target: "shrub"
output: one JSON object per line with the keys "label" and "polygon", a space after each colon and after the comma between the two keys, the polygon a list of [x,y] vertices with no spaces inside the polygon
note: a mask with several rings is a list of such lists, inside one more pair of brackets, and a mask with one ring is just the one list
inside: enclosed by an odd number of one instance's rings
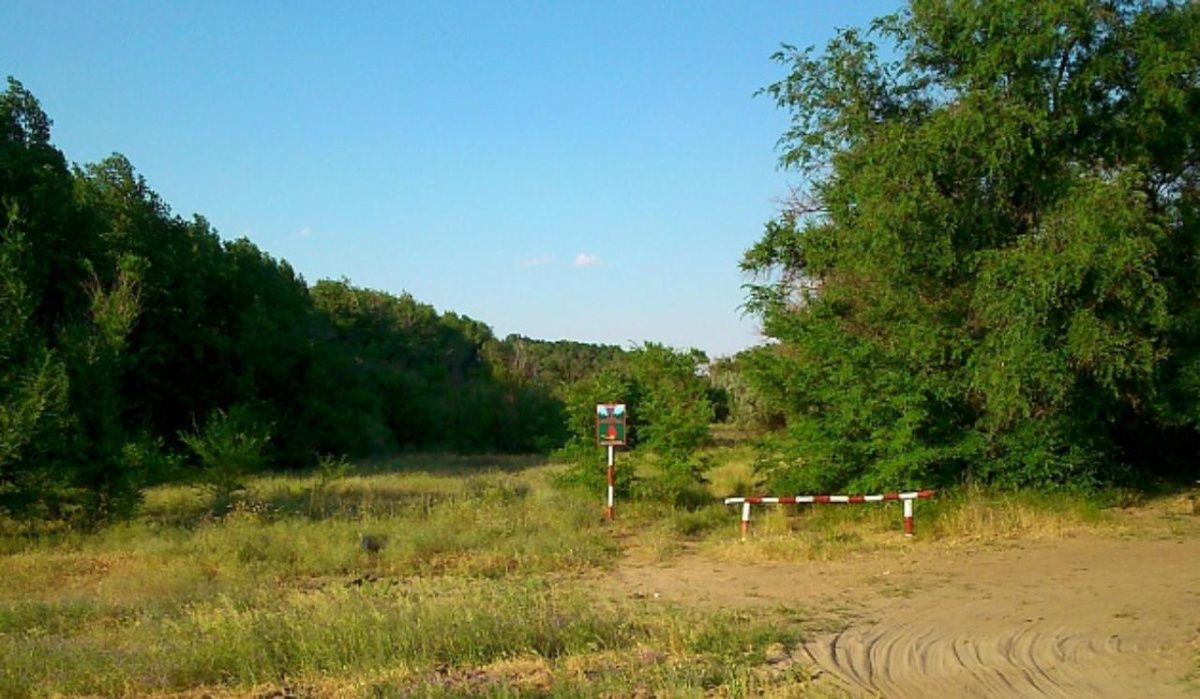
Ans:
{"label": "shrub", "polygon": [[243,487],[242,481],[245,476],[261,469],[265,463],[264,453],[269,440],[269,427],[253,419],[248,409],[243,406],[236,406],[227,413],[218,409],[210,417],[203,429],[193,434],[181,433],[180,438],[199,459],[203,468],[202,477],[219,501]]}

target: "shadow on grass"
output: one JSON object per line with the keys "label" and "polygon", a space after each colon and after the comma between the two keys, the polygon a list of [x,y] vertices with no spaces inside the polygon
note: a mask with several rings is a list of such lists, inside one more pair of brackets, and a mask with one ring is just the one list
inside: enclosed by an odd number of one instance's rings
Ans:
{"label": "shadow on grass", "polygon": [[336,492],[315,490],[277,493],[262,500],[273,512],[283,516],[306,518],[310,520],[343,519],[353,519],[376,516],[393,516],[418,514],[419,518],[428,518],[435,508],[461,496],[451,493],[435,493],[399,488],[360,487],[340,487]]}
{"label": "shadow on grass", "polygon": [[515,477],[524,471],[546,465],[550,460],[543,455],[406,453],[356,464],[351,472],[332,480],[322,480],[319,470],[262,472],[246,478],[246,486],[226,497],[214,497],[212,491],[197,485],[177,484],[150,490],[138,519],[164,526],[188,529],[232,515],[251,515],[267,520],[284,517],[298,517],[316,520],[400,515],[426,517],[440,504],[465,497],[509,501],[526,496],[531,486]]}
{"label": "shadow on grass", "polygon": [[454,476],[473,475],[488,471],[498,471],[506,473],[516,473],[527,469],[546,465],[550,460],[548,456],[537,454],[461,454],[430,453],[406,453],[366,460],[357,464],[354,471],[355,475],[377,475],[390,473],[407,474],[420,472],[432,475]]}

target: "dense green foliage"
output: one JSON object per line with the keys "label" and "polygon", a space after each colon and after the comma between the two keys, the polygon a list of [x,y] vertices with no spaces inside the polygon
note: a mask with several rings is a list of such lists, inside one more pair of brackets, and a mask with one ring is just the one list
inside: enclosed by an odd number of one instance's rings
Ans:
{"label": "dense green foliage", "polygon": [[772,345],[762,345],[745,350],[732,357],[721,357],[707,367],[716,420],[745,428],[760,430],[782,428],[784,421],[782,406],[785,402],[775,395],[782,386],[768,380],[760,382],[752,380],[751,375],[767,363],[772,362],[778,347]]}
{"label": "dense green foliage", "polygon": [[[562,453],[574,466],[566,475],[566,480],[595,489],[601,489],[606,481],[606,451],[597,447],[596,404],[622,401],[627,407],[627,446],[641,449],[643,454],[652,454],[652,462],[642,475],[640,493],[647,496],[672,498],[699,486],[702,480],[698,461],[693,458],[697,449],[709,440],[709,423],[715,418],[709,383],[699,369],[708,362],[707,357],[697,350],[683,352],[655,343],[646,343],[627,352],[622,361],[614,362],[569,386],[566,392],[566,406],[571,437]],[[617,470],[617,491],[623,495],[633,492],[638,479],[634,467]]]}
{"label": "dense green foliage", "polygon": [[13,79],[0,97],[0,198],[4,215],[0,236],[0,514],[27,516],[78,516],[93,522],[129,514],[145,484],[179,476],[204,479],[222,494],[234,489],[246,473],[269,465],[295,468],[315,464],[319,455],[365,456],[403,449],[544,452],[563,445],[568,435],[563,398],[568,386],[621,359],[622,349],[569,342],[542,342],[516,336],[498,340],[487,325],[403,297],[354,287],[345,281],[322,281],[310,288],[288,264],[271,258],[247,240],[223,241],[201,216],[186,220],[173,214],[126,159],[116,154],[96,164],[71,168],[50,141],[50,123],[35,98]]}
{"label": "dense green foliage", "polygon": [[[1200,4],[1111,0],[913,1],[907,10],[874,23],[871,33],[843,30],[821,54],[787,47],[776,56],[791,72],[765,91],[794,117],[781,142],[783,166],[801,169],[812,183],[744,256],[743,268],[760,276],[748,303],[779,342],[747,369],[750,380],[782,407],[789,423],[769,468],[777,484],[805,488],[925,486],[974,479],[1004,484],[1088,486],[1194,466],[1200,413]],[[872,34],[888,45],[877,50]]]}
{"label": "dense green foliage", "polygon": [[254,420],[241,405],[235,410],[228,413],[221,410],[216,410],[202,430],[194,434],[180,434],[181,441],[194,453],[204,470],[202,477],[220,498],[227,498],[235,491],[243,487],[242,480],[263,468],[263,452],[269,440],[269,433],[265,427]]}

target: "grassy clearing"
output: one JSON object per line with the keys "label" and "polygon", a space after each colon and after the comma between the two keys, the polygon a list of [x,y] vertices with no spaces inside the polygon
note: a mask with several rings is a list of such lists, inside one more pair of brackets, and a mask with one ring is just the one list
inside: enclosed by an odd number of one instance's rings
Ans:
{"label": "grassy clearing", "polygon": [[[555,467],[533,459],[418,456],[370,464],[345,477],[269,476],[256,479],[227,502],[213,502],[210,491],[177,485],[152,490],[138,519],[94,533],[0,526],[4,584],[0,589],[0,696],[261,696],[285,689],[294,696],[625,696],[629,695],[706,696],[800,695],[814,691],[794,654],[804,631],[802,609],[780,609],[765,616],[730,610],[680,608],[593,590],[597,573],[623,560],[665,561],[687,552],[748,562],[831,558],[853,552],[914,545],[900,536],[900,506],[756,508],[751,541],[739,544],[737,512],[717,503],[692,509],[649,502],[619,503],[617,525],[603,523],[600,494],[560,491],[548,485]],[[1087,530],[1122,532],[1129,518],[1104,507],[1105,501],[1053,496],[989,494],[978,490],[955,493],[917,506],[918,545],[1069,536]],[[740,446],[711,451],[710,489],[721,494],[754,488],[751,453]],[[359,546],[364,533],[385,543],[375,554]]]}
{"label": "grassy clearing", "polygon": [[[585,573],[613,565],[622,551],[621,532],[605,526],[592,496],[548,488],[549,466],[517,461],[419,457],[378,465],[332,482],[317,477],[269,476],[256,479],[231,501],[217,503],[206,490],[175,485],[152,490],[138,519],[95,533],[9,530],[2,540],[5,585],[0,590],[0,696],[121,696],[173,694],[256,695],[277,687],[312,696],[507,695],[538,694],[615,696],[640,688],[644,693],[752,695],[804,677],[797,664],[765,660],[768,649],[785,658],[799,637],[799,621],[765,623],[734,612],[715,614],[595,595],[582,581]],[[359,546],[363,533],[385,542],[376,554]]]}
{"label": "grassy clearing", "polygon": [[[112,696],[213,686],[253,687],[280,681],[320,684],[332,678],[378,690],[463,690],[531,681],[546,691],[554,684],[592,682],[596,689],[645,686],[703,689],[733,684],[756,687],[754,655],[773,643],[794,644],[796,632],[785,625],[769,628],[733,614],[699,615],[680,610],[595,602],[578,590],[559,591],[546,580],[527,578],[501,581],[441,578],[436,580],[398,581],[381,578],[365,584],[330,584],[313,588],[265,589],[239,597],[220,595],[167,612],[129,614],[101,624],[80,624],[81,619],[51,629],[41,625],[44,614],[5,617],[6,634],[21,633],[22,644],[6,644],[0,655],[4,694],[30,694],[53,687],[55,692]],[[520,659],[537,663],[536,677],[487,677],[471,670]]]}

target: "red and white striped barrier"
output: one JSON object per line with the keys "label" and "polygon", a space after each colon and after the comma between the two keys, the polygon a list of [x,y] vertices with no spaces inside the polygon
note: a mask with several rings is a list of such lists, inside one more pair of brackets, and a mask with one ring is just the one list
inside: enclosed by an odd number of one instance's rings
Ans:
{"label": "red and white striped barrier", "polygon": [[918,499],[928,499],[934,496],[935,491],[931,490],[879,494],[875,495],[821,495],[762,497],[729,497],[724,500],[725,505],[742,504],[741,533],[744,541],[749,530],[751,504],[853,504],[892,501],[903,501],[903,526],[906,537],[912,537],[914,533],[913,502]]}

